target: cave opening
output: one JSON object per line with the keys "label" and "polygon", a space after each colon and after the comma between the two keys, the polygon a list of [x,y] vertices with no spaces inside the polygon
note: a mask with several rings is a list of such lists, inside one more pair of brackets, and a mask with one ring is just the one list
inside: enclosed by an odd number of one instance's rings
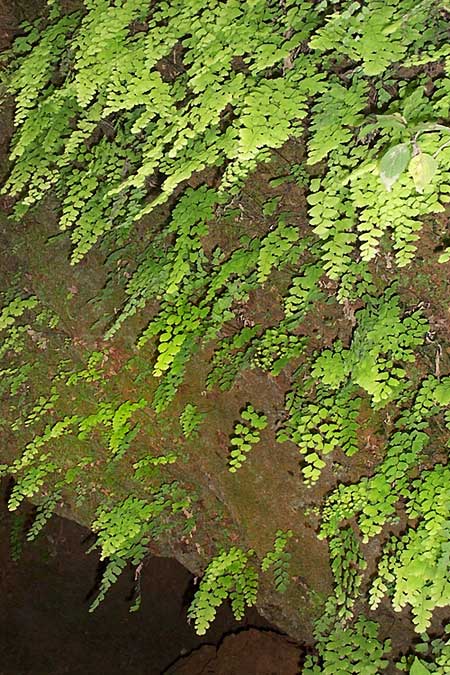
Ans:
{"label": "cave opening", "polygon": [[204,637],[197,636],[187,619],[187,610],[196,588],[196,578],[175,559],[150,555],[145,560],[139,579],[142,600],[139,612],[129,613],[130,601],[136,589],[135,569],[128,567],[96,611],[89,614],[88,609],[94,593],[99,570],[98,555],[94,552],[86,555],[92,535],[88,530],[70,520],[55,515],[34,542],[26,542],[23,535],[32,506],[28,504],[20,524],[23,533],[14,535],[14,515],[8,512],[3,497],[0,512],[0,592],[2,607],[0,614],[0,675],[84,675],[92,673],[157,675],[183,673],[280,673],[280,660],[293,666],[283,665],[283,674],[295,673],[300,652],[297,646],[281,634],[251,607],[240,622],[235,620],[229,606],[225,604],[219,609],[216,619]]}

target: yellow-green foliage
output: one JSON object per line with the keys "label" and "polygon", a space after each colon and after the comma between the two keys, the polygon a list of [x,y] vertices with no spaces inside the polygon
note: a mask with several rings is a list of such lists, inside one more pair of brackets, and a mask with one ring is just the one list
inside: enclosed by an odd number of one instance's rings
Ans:
{"label": "yellow-green foliage", "polygon": [[199,588],[188,612],[189,619],[193,620],[197,634],[203,635],[213,620],[217,609],[225,599],[230,598],[233,613],[236,619],[243,618],[245,607],[255,605],[258,583],[258,578],[256,570],[251,564],[250,560],[254,553],[252,550],[246,552],[236,547],[232,547],[229,551],[224,551],[212,559],[205,571]]}
{"label": "yellow-green foliage", "polygon": [[294,535],[291,530],[286,531],[278,530],[275,537],[274,548],[271,552],[270,550],[261,561],[261,569],[265,572],[272,568],[276,590],[283,593],[287,590],[289,582],[289,563],[292,555],[286,550],[289,540]]}
{"label": "yellow-green foliage", "polygon": [[230,451],[229,471],[234,473],[240,468],[247,457],[247,453],[251,450],[252,446],[260,441],[260,433],[267,425],[267,418],[264,414],[256,412],[253,406],[249,404],[241,413],[242,422],[238,422],[235,426],[233,436],[230,441],[232,448]]}
{"label": "yellow-green foliage", "polygon": [[303,671],[304,675],[381,675],[389,664],[385,656],[390,650],[390,641],[380,642],[378,638],[378,624],[361,615],[353,626],[345,627],[339,625],[318,641],[318,656],[307,656]]}
{"label": "yellow-green foliage", "polygon": [[[279,416],[278,440],[294,442],[304,459],[303,479],[307,485],[317,482],[331,452],[329,467],[356,453],[360,410],[383,413],[393,421],[379,465],[359,481],[336,485],[322,508],[320,537],[328,539],[336,589],[319,626],[317,655],[307,658],[306,674],[365,675],[382,672],[385,662],[376,624],[363,618],[347,626],[361,591],[366,562],[364,544],[384,531],[384,545],[369,595],[374,607],[387,595],[397,611],[410,604],[418,631],[427,629],[434,608],[449,603],[445,567],[448,563],[447,465],[421,466],[434,426],[450,425],[448,383],[436,361],[433,374],[414,370],[425,341],[433,339],[424,313],[402,297],[398,271],[414,262],[424,219],[443,212],[450,196],[448,6],[436,0],[307,1],[227,0],[152,2],[137,0],[84,0],[81,10],[67,14],[52,0],[46,17],[24,27],[11,52],[5,87],[16,100],[10,171],[2,192],[13,197],[16,219],[50,195],[61,202],[60,226],[72,243],[71,262],[76,265],[94,246],[102,246],[108,261],[129,257],[122,306],[117,304],[104,335],[108,342],[134,317],[142,319],[136,385],[155,378],[153,394],[120,396],[104,389],[106,352],[93,351],[78,365],[69,358],[45,374],[34,352],[43,352],[58,319],[33,296],[7,291],[0,314],[1,393],[9,397],[10,420],[0,421],[22,436],[22,453],[0,471],[15,477],[8,508],[15,511],[28,496],[41,503],[29,539],[41,530],[68,486],[86,500],[86,474],[100,463],[97,517],[93,524],[101,554],[108,561],[94,609],[130,559],[138,565],[146,554],[148,539],[174,526],[177,514],[192,522],[186,490],[171,479],[169,469],[178,454],[172,449],[156,455],[140,451],[139,434],[149,417],[164,414],[202,347],[214,345],[205,388],[231,389],[243,369],[255,369],[291,381],[283,412],[246,408],[234,426],[228,470],[236,472],[270,420]],[[199,632],[204,634],[223,599],[230,597],[236,617],[256,599],[257,572],[250,562],[254,553],[235,548],[218,554],[208,566],[189,614]],[[290,140],[305,153],[273,180],[261,206],[251,174]],[[287,590],[288,530],[278,530],[274,550],[263,558],[263,569],[273,568],[277,590]],[[134,451],[127,495],[104,488],[111,471]],[[279,321],[247,316],[249,301],[262,296],[278,301]],[[183,407],[180,422],[185,438],[194,434],[202,420],[202,403],[194,400]],[[285,212],[280,187],[290,180],[305,198],[304,214]],[[324,336],[309,318],[332,310],[333,337]],[[446,648],[436,646],[432,673],[445,670]],[[407,523],[401,536],[391,533],[405,503]],[[245,181],[254,211],[249,228],[243,203]],[[410,675],[420,675],[421,660],[409,658]],[[346,339],[341,335],[339,311],[350,326]],[[70,457],[58,450],[69,437],[73,446]],[[39,382],[34,396],[27,394],[31,378]],[[442,249],[435,260],[448,261],[450,253]],[[96,400],[85,396],[86,387],[95,387]]]}

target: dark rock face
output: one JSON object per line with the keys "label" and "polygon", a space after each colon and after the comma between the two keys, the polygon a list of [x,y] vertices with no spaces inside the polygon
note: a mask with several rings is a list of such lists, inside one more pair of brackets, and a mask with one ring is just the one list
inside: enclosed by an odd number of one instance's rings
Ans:
{"label": "dark rock face", "polygon": [[41,12],[45,6],[45,0],[0,0],[0,52],[10,47],[12,38],[17,34],[20,29],[20,22],[27,20],[31,20]]}
{"label": "dark rock face", "polygon": [[[198,637],[186,618],[185,594],[191,579],[189,572],[173,559],[150,557],[145,561],[140,579],[143,604],[139,612],[129,613],[129,598],[135,584],[134,570],[130,568],[125,571],[100,608],[93,614],[88,613],[89,595],[97,575],[98,562],[95,555],[87,555],[89,532],[71,521],[55,517],[35,542],[24,545],[20,559],[15,563],[11,558],[10,540],[11,518],[4,505],[4,494],[0,494],[0,596],[2,600],[0,615],[0,675],[131,675],[159,675],[182,654],[198,649],[206,641],[211,645],[219,645],[223,634],[256,626],[267,629],[269,625],[253,610],[249,610],[240,622],[234,620],[230,608],[224,604],[205,638]],[[272,650],[272,641],[267,642],[265,650]],[[248,675],[252,670],[241,671]]]}
{"label": "dark rock face", "polygon": [[296,675],[299,671],[300,647],[287,638],[276,633],[249,629],[226,637],[218,648],[211,645],[207,645],[178,661],[166,671],[167,675],[292,675]]}

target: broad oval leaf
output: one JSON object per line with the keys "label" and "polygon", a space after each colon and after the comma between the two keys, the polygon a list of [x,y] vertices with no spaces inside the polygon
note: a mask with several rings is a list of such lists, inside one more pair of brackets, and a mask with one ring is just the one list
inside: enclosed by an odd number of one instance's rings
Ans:
{"label": "broad oval leaf", "polygon": [[422,193],[424,189],[432,180],[438,168],[438,163],[436,159],[429,154],[420,152],[412,158],[409,164],[408,170],[413,179],[416,189],[420,193]]}
{"label": "broad oval leaf", "polygon": [[444,406],[450,404],[450,382],[444,381],[437,386],[434,392],[434,397],[437,403]]}
{"label": "broad oval leaf", "polygon": [[431,675],[430,671],[423,665],[422,661],[421,661],[416,657],[411,667],[409,675]]}
{"label": "broad oval leaf", "polygon": [[449,261],[450,259],[450,248],[446,248],[443,253],[439,256],[438,261],[440,263],[445,263]]}
{"label": "broad oval leaf", "polygon": [[390,191],[393,185],[405,170],[409,163],[411,158],[411,151],[409,143],[401,143],[389,149],[381,159],[379,166],[380,178],[387,190]]}

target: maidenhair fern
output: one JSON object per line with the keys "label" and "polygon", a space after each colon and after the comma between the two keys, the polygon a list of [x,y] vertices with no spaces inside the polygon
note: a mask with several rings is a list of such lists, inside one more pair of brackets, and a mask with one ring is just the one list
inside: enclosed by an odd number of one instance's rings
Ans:
{"label": "maidenhair fern", "polygon": [[413,675],[446,675],[450,668],[450,642],[447,630],[442,637],[432,639],[426,634],[422,636],[422,641],[415,646],[414,650],[415,654],[403,656],[396,665],[399,670]]}
{"label": "maidenhair fern", "polygon": [[162,485],[153,491],[151,498],[147,500],[131,496],[109,508],[105,505],[99,508],[96,519],[92,525],[92,530],[98,535],[93,548],[100,548],[100,559],[108,561],[103,575],[98,594],[91,606],[89,611],[94,611],[103,599],[107,591],[117,578],[128,562],[138,567],[148,552],[148,546],[151,535],[156,537],[162,532],[171,528],[170,514],[188,506],[189,502],[176,483]]}
{"label": "maidenhair fern", "polygon": [[19,318],[28,310],[34,309],[37,305],[38,301],[36,297],[32,296],[25,299],[15,298],[4,307],[3,308],[0,314],[0,330],[4,330],[10,328],[16,321]]}
{"label": "maidenhair fern", "polygon": [[342,620],[347,620],[353,616],[353,606],[358,597],[362,580],[362,572],[366,569],[367,565],[366,561],[361,551],[358,539],[351,527],[341,529],[338,536],[333,539],[330,539],[329,543],[331,566],[335,583],[335,589],[336,615]]}
{"label": "maidenhair fern", "polygon": [[404,535],[390,540],[386,551],[379,563],[378,574],[370,592],[371,606],[376,607],[385,593],[391,596],[394,609],[399,612],[407,604],[412,607],[413,619],[417,632],[422,633],[430,626],[432,613],[435,608],[450,604],[450,590],[446,575],[450,547],[449,508],[447,490],[450,473],[449,467],[437,464],[431,471],[422,473],[419,479],[413,481],[407,507],[409,519],[418,520],[417,527],[410,527]]}
{"label": "maidenhair fern", "polygon": [[256,347],[254,339],[260,331],[260,325],[250,326],[245,326],[231,337],[222,339],[219,347],[215,352],[211,361],[211,370],[207,378],[207,386],[211,389],[215,386],[222,390],[230,389],[240,370],[251,366],[252,360],[255,353]]}
{"label": "maidenhair fern", "polygon": [[413,481],[412,476],[429,441],[427,432],[431,418],[439,413],[439,407],[450,404],[448,377],[440,383],[431,377],[424,381],[409,410],[405,410],[389,443],[385,458],[372,477],[362,479],[358,484],[338,487],[329,499],[323,513],[322,537],[333,537],[332,565],[345,550],[346,529],[343,524],[354,517],[365,542],[380,533],[384,524],[395,520],[396,508],[400,499],[406,500],[408,518],[418,524],[410,524],[403,535],[390,537],[385,545],[369,595],[372,607],[376,607],[385,594],[391,596],[394,609],[399,611],[407,604],[411,605],[417,632],[424,632],[429,626],[433,610],[449,603],[444,571],[447,564],[447,551],[450,539],[447,526],[448,512],[445,487],[448,481],[448,468],[437,463],[432,470],[423,472]]}
{"label": "maidenhair fern", "polygon": [[274,548],[266,554],[261,563],[261,569],[265,572],[272,569],[276,590],[282,593],[286,592],[289,582],[289,563],[292,555],[286,550],[289,540],[294,535],[291,530],[284,531],[278,530],[275,537]]}
{"label": "maidenhair fern", "polygon": [[397,421],[386,448],[385,457],[371,477],[362,479],[359,483],[348,485],[341,485],[330,495],[323,513],[322,536],[332,536],[338,531],[339,523],[357,516],[359,526],[365,542],[380,532],[385,522],[394,515],[396,502],[409,492],[409,475],[417,466],[430,440],[427,431],[432,417],[438,413],[439,409],[436,398],[436,392],[441,385],[431,376],[423,381],[413,400],[408,402],[410,407],[405,409]]}
{"label": "maidenhair fern", "polygon": [[229,551],[223,551],[213,558],[206,569],[198,590],[188,612],[188,618],[194,622],[195,629],[198,635],[204,635],[215,617],[217,609],[228,597],[231,602],[231,608],[236,619],[243,618],[245,607],[255,605],[258,583],[258,578],[256,570],[251,564],[252,550],[246,552],[233,546]]}
{"label": "maidenhair fern", "polygon": [[303,385],[298,383],[296,388],[287,395],[286,406],[289,416],[286,422],[278,434],[277,438],[278,442],[291,441],[296,444],[304,458],[305,465],[302,470],[305,482],[310,485],[316,482],[326,464],[323,457],[337,449],[341,450],[350,456],[358,451],[357,436],[358,425],[357,420],[361,399],[357,396],[355,387],[350,385],[345,386],[334,394],[325,386],[309,387],[310,393],[304,392]]}
{"label": "maidenhair fern", "polygon": [[350,348],[344,349],[342,343],[337,341],[332,349],[323,350],[314,363],[312,374],[326,386],[336,389],[348,380],[364,389],[371,397],[374,405],[384,405],[395,397],[401,389],[406,373],[403,364],[415,360],[414,348],[422,343],[428,328],[427,320],[417,311],[403,317],[398,298],[392,289],[388,289],[383,297],[371,299],[367,307],[357,313],[358,325],[353,336]]}
{"label": "maidenhair fern", "polygon": [[382,644],[378,639],[378,624],[363,617],[359,617],[353,626],[345,627],[337,626],[327,635],[319,638],[317,651],[317,655],[307,657],[303,670],[304,675],[381,675],[389,664],[385,656],[390,650],[390,640]]}
{"label": "maidenhair fern", "polygon": [[200,412],[194,404],[188,403],[185,407],[180,417],[180,422],[183,432],[186,438],[196,435],[198,433],[198,429],[203,420],[205,416],[205,413]]}
{"label": "maidenhair fern", "polygon": [[[414,261],[424,222],[443,212],[450,199],[448,6],[433,0],[282,2],[225,0],[160,2],[84,0],[81,10],[67,13],[53,0],[45,18],[21,28],[4,81],[15,101],[10,173],[1,192],[9,197],[16,220],[51,195],[60,201],[59,225],[71,242],[71,262],[76,265],[95,247],[102,246],[123,295],[106,319],[105,342],[76,363],[58,336],[62,361],[45,369],[43,355],[59,319],[32,294],[7,291],[0,315],[1,394],[8,399],[5,425],[18,437],[22,452],[0,471],[15,478],[7,507],[14,512],[14,549],[20,549],[18,506],[28,497],[40,504],[27,538],[34,539],[70,486],[81,506],[90,488],[98,501],[93,527],[105,569],[93,610],[128,563],[141,564],[151,537],[158,537],[184,517],[183,537],[196,529],[189,495],[169,474],[179,449],[159,449],[156,456],[142,447],[143,420],[160,425],[200,350],[213,352],[202,393],[233,388],[244,369],[251,378],[270,374],[272,385],[286,386],[285,412],[279,411],[278,441],[294,443],[301,455],[304,484],[314,485],[327,465],[333,481],[340,478],[334,467],[362,447],[358,432],[366,416],[386,422],[386,444],[380,460],[357,482],[338,483],[324,500],[319,536],[328,540],[335,589],[324,613],[315,652],[306,658],[305,674],[380,675],[387,664],[376,624],[361,616],[352,622],[367,568],[365,544],[383,533],[377,569],[369,585],[369,600],[374,609],[386,596],[398,612],[409,605],[419,633],[427,629],[435,608],[448,604],[448,466],[434,459],[435,428],[450,427],[448,377],[441,377],[438,356],[431,376],[420,351],[433,337],[422,311],[400,301],[394,275]],[[199,634],[205,634],[220,604],[229,597],[236,618],[256,601],[258,578],[254,552],[234,547],[221,551],[209,562],[189,614]],[[135,359],[140,369],[130,393],[108,371],[108,343],[135,321],[140,325]],[[271,418],[248,404],[235,424],[224,469],[236,473]],[[418,646],[401,663],[412,675],[448,672],[448,645],[444,640]],[[291,530],[280,530],[260,566],[274,575],[275,588],[285,592],[290,576]],[[297,159],[270,181],[271,193],[261,195],[252,174],[260,162],[272,160],[289,140]],[[197,432],[206,407],[194,400],[181,406],[180,426],[186,440]],[[130,462],[123,494],[111,488],[113,469]],[[450,256],[436,240],[429,254],[446,263]],[[261,293],[275,309],[268,317],[258,310]],[[318,311],[326,319],[320,329],[310,319]]]}
{"label": "maidenhair fern", "polygon": [[26,514],[18,512],[19,513],[13,513],[11,520],[9,542],[11,559],[17,563],[20,559],[22,554],[24,539],[24,531],[26,518]]}
{"label": "maidenhair fern", "polygon": [[[9,89],[18,99],[13,156],[16,162],[6,188],[17,196],[25,189],[19,214],[54,186],[65,197],[62,220],[64,227],[73,228],[74,261],[79,260],[103,233],[124,216],[129,220],[137,219],[170,196],[179,184],[209,165],[219,165],[228,160],[223,184],[231,185],[245,177],[268,148],[281,147],[306,113],[307,96],[318,87],[314,67],[307,63],[291,69],[284,77],[266,77],[267,71],[283,61],[312,28],[308,3],[284,13],[259,0],[246,7],[235,0],[214,3],[206,8],[197,3],[156,6],[152,11],[135,0],[111,7],[103,0],[87,3],[86,12],[60,17],[40,34],[32,33],[24,55],[18,53]],[[183,65],[175,66],[171,81],[164,78],[156,65],[168,55],[179,40],[184,48]],[[142,205],[146,180],[159,172],[166,175],[160,195],[149,206]],[[146,19],[147,29],[129,38],[130,23]],[[221,117],[231,105],[237,113],[234,119],[221,130]],[[54,68],[58,69],[60,86],[48,86]],[[233,58],[245,56],[245,67],[235,70]],[[99,131],[101,138],[95,143],[93,139]],[[81,199],[87,204],[80,213]],[[303,78],[305,66],[310,78]],[[45,154],[37,151],[45,144]],[[215,34],[214,43],[206,37]],[[278,115],[281,105],[285,115]]]}
{"label": "maidenhair fern", "polygon": [[[440,17],[432,2],[415,3],[411,0],[406,0],[400,4],[394,0],[383,2],[371,0],[366,3],[355,2],[347,3],[344,11],[338,11],[328,17],[325,26],[319,30],[310,43],[312,48],[322,55],[338,52],[342,60],[348,58],[357,63],[362,62],[363,72],[369,76],[382,74],[390,65],[403,59],[411,44],[422,46],[426,41],[428,36],[432,36]],[[421,28],[427,26],[426,34]]]}
{"label": "maidenhair fern", "polygon": [[41,502],[37,508],[36,514],[33,523],[27,533],[27,540],[31,541],[35,539],[50,519],[55,511],[62,497],[62,490],[57,488]]}
{"label": "maidenhair fern", "polygon": [[303,355],[307,342],[306,338],[291,333],[281,324],[275,328],[269,328],[258,339],[254,341],[254,355],[252,359],[252,364],[268,372],[274,377],[278,376],[291,360]]}
{"label": "maidenhair fern", "polygon": [[233,435],[230,442],[232,447],[230,451],[229,471],[234,473],[241,467],[253,445],[260,441],[260,432],[267,427],[267,416],[256,411],[253,406],[249,404],[241,413],[242,422],[238,422],[235,426],[233,431]]}

